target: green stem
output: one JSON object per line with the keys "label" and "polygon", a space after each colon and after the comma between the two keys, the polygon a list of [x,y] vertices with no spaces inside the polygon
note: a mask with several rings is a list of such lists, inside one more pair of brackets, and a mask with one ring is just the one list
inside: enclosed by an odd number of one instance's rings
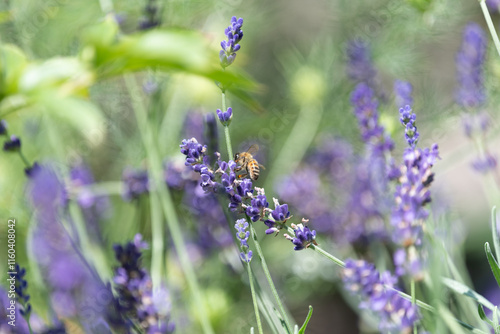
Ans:
{"label": "green stem", "polygon": [[255,314],[258,328],[259,334],[263,334],[263,331],[259,312],[255,290],[253,278],[252,270],[249,262],[248,261],[246,266],[249,278],[249,280],[254,309]]}
{"label": "green stem", "polygon": [[289,321],[283,305],[281,301],[278,293],[275,287],[267,265],[261,248],[257,238],[257,235],[254,228],[252,223],[248,216],[245,216],[249,224],[252,238],[253,242],[254,240],[255,247],[259,256],[263,270],[268,281],[268,283],[274,296],[281,314],[284,320],[288,332],[290,333],[292,328]]}
{"label": "green stem", "polygon": [[497,34],[493,23],[485,1],[486,0],[479,0],[482,11],[488,26],[491,35],[498,53],[500,56],[500,41]]}
{"label": "green stem", "polygon": [[161,161],[155,141],[152,135],[153,133],[147,118],[147,112],[145,108],[141,97],[139,96],[140,92],[132,75],[125,75],[125,82],[129,92],[132,101],[133,109],[137,122],[139,130],[146,152],[149,163],[151,175],[153,178],[153,183],[157,192],[163,212],[165,218],[182,268],[196,305],[198,309],[202,327],[204,333],[210,334],[214,333],[208,318],[208,314],[196,276],[185,245],[176,212],[170,192],[163,179],[163,173]]}
{"label": "green stem", "polygon": [[345,262],[337,258],[324,250],[318,246],[310,244],[309,249],[311,249],[318,252],[319,253],[332,261],[339,266],[344,268],[345,266]]}
{"label": "green stem", "polygon": [[[233,158],[233,154],[231,142],[231,139],[229,131],[229,127],[228,125],[224,125],[224,130],[226,145],[229,157],[228,156],[228,160],[234,159]],[[224,89],[222,92],[222,111],[226,111],[226,97]]]}
{"label": "green stem", "polygon": [[160,286],[161,282],[162,267],[163,261],[163,257],[164,245],[163,241],[164,233],[160,205],[157,193],[151,192],[150,195],[150,202],[152,230],[152,257],[151,274],[153,286],[153,292]]}
{"label": "green stem", "polygon": [[229,132],[229,128],[226,124],[226,126],[224,126],[224,131],[226,143],[228,154],[229,155],[228,160],[230,160],[234,159],[231,143],[231,140]]}
{"label": "green stem", "polygon": [[31,166],[29,162],[22,152],[23,151],[19,150],[18,153],[21,159],[25,165],[26,167],[30,167]]}
{"label": "green stem", "polygon": [[[413,278],[410,283],[410,287],[411,293],[412,301],[411,301],[414,306],[416,303],[415,283],[415,281]],[[413,328],[413,332],[414,334],[418,334],[418,331],[416,323],[414,323]]]}

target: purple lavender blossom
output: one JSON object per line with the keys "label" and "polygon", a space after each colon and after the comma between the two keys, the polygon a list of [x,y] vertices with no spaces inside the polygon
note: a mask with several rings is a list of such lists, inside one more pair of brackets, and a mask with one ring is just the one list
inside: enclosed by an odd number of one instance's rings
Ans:
{"label": "purple lavender blossom", "polygon": [[462,121],[464,127],[464,131],[467,137],[471,138],[475,136],[484,136],[488,131],[491,125],[491,116],[486,112],[484,111],[477,114],[464,113]]}
{"label": "purple lavender blossom", "polygon": [[123,172],[122,176],[122,180],[124,184],[124,191],[122,196],[124,200],[129,201],[139,198],[140,195],[149,192],[149,181],[148,172],[145,170],[126,168]]}
{"label": "purple lavender blossom", "polygon": [[[88,296],[96,296],[104,285],[98,278],[97,272],[83,259],[78,241],[71,238],[69,233],[62,225],[62,216],[65,212],[68,197],[64,185],[52,167],[44,165],[29,179],[28,188],[28,196],[31,200],[35,213],[37,224],[33,233],[32,247],[36,250],[35,259],[38,263],[45,279],[46,286],[51,296],[52,307],[58,317],[71,318],[84,313],[89,302]],[[101,314],[96,314],[92,319],[82,319],[82,325],[85,329],[101,319]],[[107,305],[102,305],[103,312]]]}
{"label": "purple lavender blossom", "polygon": [[17,295],[17,301],[22,305],[22,309],[20,309],[20,313],[25,319],[29,319],[31,312],[31,305],[29,302],[30,296],[27,292],[28,282],[24,278],[26,273],[26,269],[21,267],[16,262],[15,269],[15,291]]}
{"label": "purple lavender blossom", "polygon": [[413,99],[411,95],[412,93],[412,85],[408,82],[399,80],[395,80],[394,85],[395,98],[396,106],[400,108],[404,108],[407,105],[411,106],[412,104],[413,106]]}
{"label": "purple lavender blossom", "polygon": [[489,10],[493,12],[499,12],[500,8],[500,0],[487,0],[485,1],[487,5]]}
{"label": "purple lavender blossom", "polygon": [[360,308],[369,310],[380,316],[379,330],[386,332],[404,332],[410,330],[419,318],[417,307],[407,300],[403,298],[393,289],[397,279],[388,272],[380,274],[376,269],[374,265],[365,261],[348,259],[346,262],[346,266],[343,270],[343,281],[346,289],[353,294],[359,295],[363,301],[360,304]]}
{"label": "purple lavender blossom", "polygon": [[4,119],[0,120],[0,135],[6,135],[7,133],[7,123]]}
{"label": "purple lavender blossom", "polygon": [[227,226],[227,222],[221,207],[215,193],[206,193],[199,185],[198,181],[191,181],[185,185],[183,202],[188,209],[192,216],[193,220],[197,222],[196,227],[198,231],[198,239],[197,244],[207,253],[210,251],[219,251],[223,248],[233,244],[233,240],[230,232]]}
{"label": "purple lavender blossom", "polygon": [[4,142],[3,150],[7,152],[16,152],[20,150],[21,146],[21,142],[20,138],[15,135],[11,135],[10,139]]}
{"label": "purple lavender blossom", "polygon": [[146,5],[143,10],[144,16],[139,20],[138,30],[148,30],[157,27],[161,25],[161,18],[158,5],[157,5],[155,0],[148,0]]}
{"label": "purple lavender blossom", "polygon": [[386,133],[384,128],[379,124],[378,104],[373,91],[366,83],[360,83],[355,88],[351,96],[351,103],[354,107],[354,112],[358,120],[362,138],[364,142],[372,147],[372,152],[376,155],[383,155],[383,153],[391,151],[394,147],[394,143]]}
{"label": "purple lavender blossom", "polygon": [[[309,227],[305,226],[302,224],[294,225],[296,224],[291,224],[291,226],[294,231],[294,237],[293,237],[285,233],[285,238],[290,241],[295,245],[294,250],[297,251],[307,248],[312,244],[317,245],[316,240],[315,242],[316,236],[316,230],[310,230]],[[304,224],[308,222],[308,220],[302,219]]]}
{"label": "purple lavender blossom", "polygon": [[246,208],[246,214],[250,217],[253,222],[260,220],[262,216],[263,218],[265,215],[265,209],[268,208],[269,204],[265,195],[257,195],[256,197],[252,198],[251,203],[251,205]]}
{"label": "purple lavender blossom", "polygon": [[286,204],[281,205],[277,199],[273,198],[275,209],[271,211],[270,219],[265,220],[264,222],[269,228],[264,232],[267,234],[271,234],[275,233],[278,234],[281,229],[286,228],[285,224],[287,220],[291,218],[290,213],[288,210],[288,205]]}
{"label": "purple lavender blossom", "polygon": [[248,229],[249,225],[246,219],[240,219],[236,221],[235,228],[237,231],[236,236],[237,238],[240,242],[240,248],[241,250],[240,257],[242,261],[248,263],[251,261],[252,257],[252,251],[250,250],[247,242],[249,237],[250,233],[247,229]]}
{"label": "purple lavender blossom", "polygon": [[426,265],[423,254],[424,249],[421,247],[418,248],[413,245],[406,248],[400,248],[395,251],[393,255],[393,260],[395,268],[395,273],[398,277],[407,274],[411,277],[416,281],[424,280],[425,268]]}
{"label": "purple lavender blossom", "polygon": [[31,166],[24,168],[25,174],[28,178],[34,177],[32,176],[40,170],[40,166],[37,162],[33,162],[33,163]]}
{"label": "purple lavender blossom", "polygon": [[428,211],[423,207],[431,201],[429,186],[434,178],[431,168],[439,157],[438,148],[436,143],[429,149],[407,149],[404,153],[404,162],[400,169],[401,173],[395,195],[396,205],[392,214],[392,225],[394,226],[393,241],[404,247],[421,244],[422,228],[422,222],[428,217]]}
{"label": "purple lavender blossom", "polygon": [[[140,326],[146,333],[157,333],[160,328],[159,333],[172,333],[176,327],[170,321],[170,317],[168,313],[159,311],[159,305],[155,303],[151,279],[146,270],[142,268],[141,260],[142,250],[148,245],[142,239],[141,235],[137,234],[133,241],[129,242],[123,246],[118,244],[114,246],[115,255],[117,260],[121,265],[115,269],[115,277],[113,279],[118,296],[118,310]],[[164,326],[158,328],[158,323],[164,323]],[[161,294],[165,294],[164,287]]]}
{"label": "purple lavender blossom", "polygon": [[376,71],[372,63],[370,47],[367,43],[360,39],[356,39],[349,42],[347,49],[348,64],[347,67],[347,73],[350,78],[356,82],[365,82],[370,85],[373,82],[376,75]]}
{"label": "purple lavender blossom", "polygon": [[471,164],[474,170],[475,170],[480,173],[488,173],[488,172],[496,169],[497,165],[497,161],[496,157],[488,153],[484,153],[484,157],[479,157],[474,160]]}
{"label": "purple lavender blossom", "polygon": [[[0,285],[0,333],[24,334],[28,334],[29,330],[28,325],[26,321],[21,320],[22,316],[20,313],[21,308],[18,302],[12,306],[10,302],[11,300],[8,296],[8,292]],[[12,326],[8,323],[13,319],[8,316],[14,315],[16,320],[16,326]]]}
{"label": "purple lavender blossom", "polygon": [[227,126],[230,124],[232,117],[232,109],[230,106],[228,109],[227,107],[227,111],[222,111],[219,109],[218,108],[216,112],[218,117],[222,125]]}
{"label": "purple lavender blossom", "polygon": [[409,104],[404,107],[399,109],[400,117],[400,121],[405,128],[405,137],[407,142],[410,147],[414,148],[419,138],[419,132],[418,132],[415,124],[416,116],[412,111],[412,110]]}
{"label": "purple lavender blossom", "polygon": [[220,194],[225,194],[229,199],[229,209],[234,212],[239,213],[245,213],[255,219],[263,221],[269,228],[265,233],[278,233],[281,229],[285,228],[286,221],[291,217],[286,204],[280,205],[278,201],[274,199],[275,206],[274,210],[269,209],[265,195],[264,190],[260,188],[254,188],[251,180],[247,178],[241,179],[237,179],[235,172],[236,165],[233,160],[226,162],[220,160],[220,154],[216,153],[217,160],[212,166],[206,154],[206,146],[199,144],[195,138],[187,140],[185,138],[180,146],[182,152],[186,157],[186,165],[201,176],[201,186],[206,192]]}
{"label": "purple lavender blossom", "polygon": [[463,39],[461,47],[456,56],[456,62],[458,85],[455,95],[456,104],[466,108],[473,108],[482,105],[486,99],[484,86],[483,65],[485,60],[487,41],[486,36],[482,28],[477,23],[470,23],[464,28],[463,35]]}
{"label": "purple lavender blossom", "polygon": [[182,154],[186,155],[186,159],[185,164],[187,166],[192,166],[194,171],[199,172],[203,166],[203,159],[207,150],[207,146],[199,144],[197,140],[194,137],[188,140],[184,139],[180,146]]}
{"label": "purple lavender blossom", "polygon": [[243,19],[241,18],[237,19],[234,15],[231,19],[231,25],[225,29],[225,33],[227,40],[222,41],[221,44],[222,49],[219,54],[221,66],[224,68],[230,65],[234,62],[236,56],[236,52],[240,49],[239,43],[243,37],[243,33],[241,29],[243,24]]}

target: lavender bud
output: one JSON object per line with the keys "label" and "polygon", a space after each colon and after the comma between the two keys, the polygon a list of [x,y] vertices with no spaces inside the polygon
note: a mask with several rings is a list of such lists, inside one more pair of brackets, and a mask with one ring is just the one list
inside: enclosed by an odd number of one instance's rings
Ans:
{"label": "lavender bud", "polygon": [[226,111],[222,111],[219,109],[218,108],[216,112],[218,117],[222,125],[227,126],[229,126],[230,123],[232,118],[233,113],[232,112],[232,108],[230,107],[226,109],[228,110]]}
{"label": "lavender bud", "polygon": [[21,139],[14,135],[12,135],[9,140],[7,140],[4,144],[3,150],[7,152],[16,152],[20,150],[21,146]]}
{"label": "lavender bud", "polygon": [[4,119],[0,120],[0,135],[6,135],[7,133],[7,123]]}

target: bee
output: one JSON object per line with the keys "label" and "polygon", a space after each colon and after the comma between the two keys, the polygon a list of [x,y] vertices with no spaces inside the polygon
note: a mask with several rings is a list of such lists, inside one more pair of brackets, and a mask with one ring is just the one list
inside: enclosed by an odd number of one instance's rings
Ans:
{"label": "bee", "polygon": [[236,153],[234,157],[234,161],[239,166],[235,169],[236,173],[242,170],[246,171],[242,174],[238,175],[238,178],[242,178],[248,175],[254,181],[258,179],[260,172],[260,167],[265,168],[260,164],[252,157],[259,151],[259,146],[255,144],[252,144],[249,149],[245,152]]}

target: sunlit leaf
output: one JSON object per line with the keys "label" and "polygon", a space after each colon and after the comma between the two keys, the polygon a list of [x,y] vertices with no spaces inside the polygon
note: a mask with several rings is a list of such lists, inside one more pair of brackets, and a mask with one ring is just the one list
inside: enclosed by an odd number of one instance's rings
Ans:
{"label": "sunlit leaf", "polygon": [[25,70],[19,80],[19,92],[26,94],[36,94],[48,89],[58,89],[62,95],[67,95],[83,92],[87,92],[88,87],[94,82],[92,73],[86,70],[83,64],[75,58],[64,58],[60,57],[51,59],[39,64],[30,64]]}
{"label": "sunlit leaf", "polygon": [[500,286],[500,269],[497,262],[494,257],[492,253],[488,242],[486,242],[485,245],[485,250],[488,261],[490,265],[490,267],[496,280],[498,285]]}
{"label": "sunlit leaf", "polygon": [[310,319],[311,319],[313,310],[312,306],[309,306],[309,311],[307,316],[302,326],[299,331],[299,334],[304,334],[306,330],[306,328]]}
{"label": "sunlit leaf", "polygon": [[478,313],[481,319],[489,324],[493,326],[493,322],[486,316],[483,306],[480,304],[478,304]]}
{"label": "sunlit leaf", "polygon": [[449,278],[442,278],[443,283],[449,288],[457,293],[458,293],[473,299],[480,304],[493,311],[494,305],[490,302],[484,297],[471,289],[467,286],[459,282]]}
{"label": "sunlit leaf", "polygon": [[491,214],[491,222],[492,236],[494,248],[497,260],[498,259],[500,259],[500,240],[498,230],[497,220],[496,213],[496,207],[495,205],[492,209]]}
{"label": "sunlit leaf", "polygon": [[18,47],[11,45],[1,45],[0,50],[0,97],[2,98],[7,95],[17,93],[19,79],[27,64],[27,60],[25,55]]}
{"label": "sunlit leaf", "polygon": [[[257,90],[258,86],[243,72],[230,69],[224,70],[219,66],[218,51],[207,47],[207,41],[203,35],[197,32],[185,30],[175,30],[157,29],[130,35],[119,35],[114,21],[108,20],[92,28],[84,34],[84,47],[81,53],[81,59],[90,64],[96,72],[98,78],[102,79],[130,72],[152,69],[167,71],[180,71],[205,77],[218,83],[227,90],[243,100],[253,110],[258,110],[260,105],[248,94]],[[105,37],[99,39],[99,32]]]}

